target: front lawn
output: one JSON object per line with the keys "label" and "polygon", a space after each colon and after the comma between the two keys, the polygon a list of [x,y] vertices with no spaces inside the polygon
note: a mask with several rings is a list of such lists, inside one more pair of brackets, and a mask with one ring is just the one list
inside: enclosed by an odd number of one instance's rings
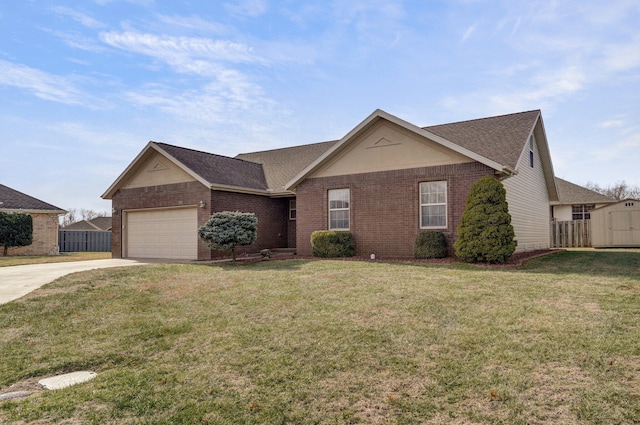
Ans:
{"label": "front lawn", "polygon": [[[490,268],[458,264],[401,264],[372,262],[283,260],[241,264],[173,264],[97,270],[67,276],[18,301],[0,305],[0,393],[25,389],[34,391],[28,398],[0,402],[0,423],[193,424],[636,424],[640,415],[640,253],[611,251],[567,252],[537,259],[520,268]],[[36,383],[41,378],[76,370],[98,371],[96,379],[63,390],[41,391]]]}

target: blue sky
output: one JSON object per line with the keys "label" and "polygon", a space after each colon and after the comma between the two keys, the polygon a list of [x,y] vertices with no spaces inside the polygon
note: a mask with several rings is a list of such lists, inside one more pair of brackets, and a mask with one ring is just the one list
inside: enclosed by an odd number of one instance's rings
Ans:
{"label": "blue sky", "polygon": [[378,108],[420,126],[425,126],[541,108],[557,177],[583,185],[590,181],[604,187],[621,180],[640,186],[640,3],[636,0],[495,0],[425,0],[275,1],[263,0],[219,1],[125,0],[8,0],[0,3],[0,183],[61,207],[110,212],[110,203],[99,197],[151,139],[225,155],[338,139]]}

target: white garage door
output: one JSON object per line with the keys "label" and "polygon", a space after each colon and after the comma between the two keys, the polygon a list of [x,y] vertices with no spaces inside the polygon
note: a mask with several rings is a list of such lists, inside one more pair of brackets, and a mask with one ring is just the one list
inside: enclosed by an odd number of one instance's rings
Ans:
{"label": "white garage door", "polygon": [[127,213],[126,236],[126,256],[132,258],[193,259],[197,259],[197,245],[198,239],[197,212],[197,208],[182,208],[176,209],[137,211]]}

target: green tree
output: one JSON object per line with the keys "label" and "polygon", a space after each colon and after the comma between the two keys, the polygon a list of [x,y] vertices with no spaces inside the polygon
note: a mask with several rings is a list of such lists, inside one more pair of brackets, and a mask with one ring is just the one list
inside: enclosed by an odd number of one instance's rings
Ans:
{"label": "green tree", "polygon": [[213,214],[209,219],[198,231],[199,236],[213,249],[220,250],[231,250],[233,261],[236,262],[235,250],[236,246],[250,245],[257,239],[257,228],[258,220],[254,213],[247,213],[226,211]]}
{"label": "green tree", "polygon": [[456,255],[463,260],[469,262],[504,263],[509,259],[515,250],[514,232],[506,200],[506,192],[501,182],[491,176],[486,176],[481,178],[472,185],[466,202],[466,206],[457,231],[458,237],[454,244]]}
{"label": "green tree", "polygon": [[0,212],[0,244],[4,245],[3,255],[7,256],[9,247],[15,247],[32,245],[33,227],[32,217],[26,214],[10,213]]}

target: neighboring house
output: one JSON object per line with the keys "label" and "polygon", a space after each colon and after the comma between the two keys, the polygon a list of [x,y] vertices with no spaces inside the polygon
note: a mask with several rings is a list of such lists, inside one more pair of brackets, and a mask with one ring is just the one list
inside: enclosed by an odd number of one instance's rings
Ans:
{"label": "neighboring house", "polygon": [[112,221],[111,217],[97,217],[90,220],[83,220],[69,224],[61,229],[65,230],[72,230],[95,231],[110,231],[112,226]]}
{"label": "neighboring house", "polygon": [[340,140],[239,155],[232,158],[150,141],[101,197],[113,200],[113,257],[150,257],[206,260],[221,254],[211,251],[197,236],[196,231],[214,212],[228,210],[254,212],[258,218],[258,240],[246,250],[253,252],[266,248],[295,248],[300,255],[311,255],[310,238],[312,231],[329,229],[350,231],[354,235],[357,255],[375,254],[379,257],[412,257],[415,238],[421,230],[430,229],[443,232],[452,246],[470,187],[480,176],[491,175],[501,180],[505,186],[519,251],[549,248],[550,202],[559,201],[553,169],[541,114],[538,110],[422,128],[378,109]]}
{"label": "neighboring house", "polygon": [[0,184],[0,212],[17,213],[29,214],[32,218],[33,224],[33,242],[30,246],[9,248],[8,255],[52,255],[58,253],[58,223],[59,215],[63,215],[67,211],[47,203],[8,187]]}
{"label": "neighboring house", "polygon": [[553,221],[565,221],[590,219],[590,211],[597,208],[610,204],[618,202],[617,200],[586,188],[556,177],[556,185],[558,192],[558,201],[551,201],[551,215]]}

